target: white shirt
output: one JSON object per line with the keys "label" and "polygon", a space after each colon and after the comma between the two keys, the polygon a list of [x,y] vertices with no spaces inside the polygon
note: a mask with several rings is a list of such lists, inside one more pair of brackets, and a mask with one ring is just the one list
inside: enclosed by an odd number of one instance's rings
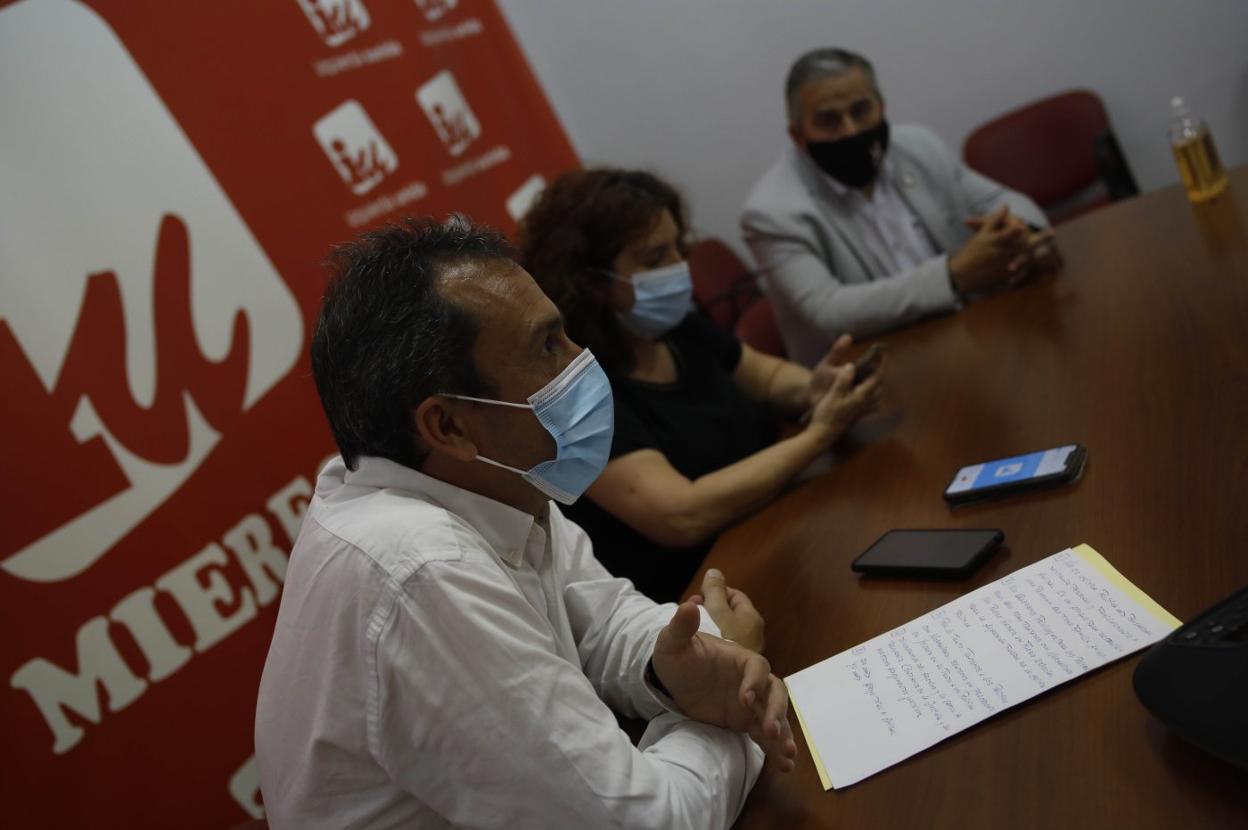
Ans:
{"label": "white shirt", "polygon": [[[762,766],[762,752],[747,736],[687,719],[669,709],[642,679],[659,630],[670,620],[675,606],[657,605],[597,563],[585,533],[552,506],[545,521],[383,459],[365,457],[353,473],[338,458],[324,469],[290,560],[276,628],[260,686],[255,742],[264,802],[271,827],[280,828],[429,827],[585,828],[598,827],[726,827],[735,819]],[[638,748],[619,728],[611,710],[651,720]],[[718,633],[705,615],[703,629]]]}
{"label": "white shirt", "polygon": [[831,192],[848,205],[856,223],[863,234],[873,236],[890,258],[891,274],[908,271],[941,254],[920,220],[901,196],[896,185],[894,168],[887,154],[876,178],[870,200],[858,189],[850,188],[820,171]]}

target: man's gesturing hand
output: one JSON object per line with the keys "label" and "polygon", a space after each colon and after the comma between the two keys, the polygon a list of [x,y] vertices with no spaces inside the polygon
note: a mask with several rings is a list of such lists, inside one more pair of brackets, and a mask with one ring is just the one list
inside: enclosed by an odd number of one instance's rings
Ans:
{"label": "man's gesturing hand", "polygon": [[697,604],[686,602],[679,606],[671,621],[659,634],[652,660],[658,678],[682,712],[693,719],[749,734],[781,771],[790,771],[795,765],[796,748],[787,718],[787,692],[782,682],[772,674],[766,658],[737,644],[697,631],[700,620]]}

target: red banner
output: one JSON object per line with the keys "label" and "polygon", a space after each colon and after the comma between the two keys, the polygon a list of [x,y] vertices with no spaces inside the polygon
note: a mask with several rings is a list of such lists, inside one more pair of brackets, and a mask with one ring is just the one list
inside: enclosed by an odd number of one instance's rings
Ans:
{"label": "red banner", "polygon": [[255,696],[291,544],[321,463],[333,450],[309,374],[306,348],[325,278],[318,264],[332,244],[399,215],[461,212],[508,230],[545,181],[577,160],[496,6],[476,0],[228,0],[217,3],[23,0],[0,6],[0,367],[4,383],[0,543],[4,750],[0,823],[13,827],[227,827],[261,813],[252,744]]}

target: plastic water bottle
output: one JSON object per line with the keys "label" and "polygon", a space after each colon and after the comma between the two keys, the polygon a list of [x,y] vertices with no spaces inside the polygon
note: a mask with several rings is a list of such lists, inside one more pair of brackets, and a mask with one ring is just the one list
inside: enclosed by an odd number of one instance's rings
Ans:
{"label": "plastic water bottle", "polygon": [[1192,203],[1200,203],[1216,196],[1225,190],[1228,184],[1228,176],[1220,161],[1214,142],[1204,121],[1193,115],[1188,109],[1181,98],[1176,97],[1171,100],[1172,116],[1170,128],[1170,141],[1179,171],[1189,199]]}

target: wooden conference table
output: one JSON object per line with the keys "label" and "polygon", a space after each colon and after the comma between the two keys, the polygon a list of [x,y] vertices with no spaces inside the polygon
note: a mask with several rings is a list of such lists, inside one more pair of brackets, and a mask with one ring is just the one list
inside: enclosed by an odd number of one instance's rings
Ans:
{"label": "wooden conference table", "polygon": [[[783,677],[919,616],[980,585],[1077,543],[1087,542],[1165,608],[1184,621],[1248,583],[1248,172],[1234,171],[1230,190],[1215,202],[1192,207],[1178,186],[1152,193],[1065,223],[1056,232],[1066,263],[1063,272],[889,336],[888,399],[880,413],[855,428],[832,471],[805,483],[722,536],[706,561],[748,592],[767,621],[767,655],[776,674]],[[824,792],[800,734],[798,769],[786,776],[766,767],[736,826],[742,828],[924,828],[928,827],[1055,828],[1248,827],[1248,775],[1189,746],[1153,720],[1135,698],[1130,681],[1138,657],[1129,657],[1025,703],[851,787]],[[952,583],[859,579],[849,562],[886,529],[991,526],[1005,530],[1007,545],[972,578]],[[940,496],[955,470],[963,465],[1074,442],[1089,448],[1087,471],[1075,486],[952,511]]]}

